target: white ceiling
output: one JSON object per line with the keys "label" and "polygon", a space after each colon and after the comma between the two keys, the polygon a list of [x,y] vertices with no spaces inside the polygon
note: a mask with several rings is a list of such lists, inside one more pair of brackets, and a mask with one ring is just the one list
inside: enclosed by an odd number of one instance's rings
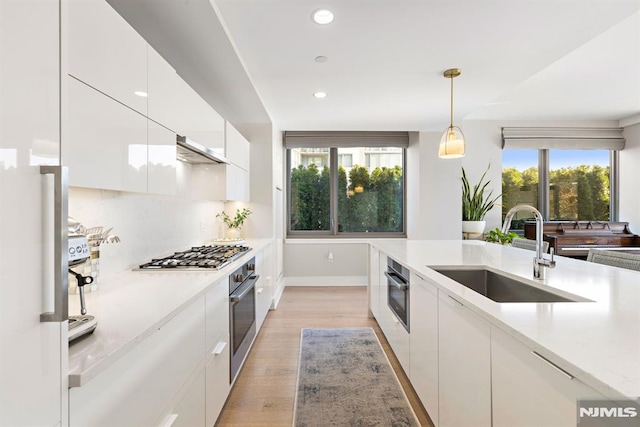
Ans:
{"label": "white ceiling", "polygon": [[[233,122],[262,123],[269,119],[281,130],[441,130],[449,121],[449,81],[441,75],[446,68],[461,67],[462,75],[454,80],[455,123],[461,119],[620,120],[640,113],[640,0],[212,0],[108,0],[219,111]],[[311,21],[311,13],[319,7],[327,7],[335,13],[335,21],[323,27]],[[319,89],[328,92],[326,99],[315,99],[311,94]],[[319,54],[329,58],[324,64],[313,61]],[[226,46],[221,40],[225,32],[230,40]]]}

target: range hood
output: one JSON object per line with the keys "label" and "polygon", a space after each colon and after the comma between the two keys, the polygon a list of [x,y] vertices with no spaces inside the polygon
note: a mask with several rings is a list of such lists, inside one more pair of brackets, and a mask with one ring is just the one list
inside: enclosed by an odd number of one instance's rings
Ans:
{"label": "range hood", "polygon": [[213,150],[194,141],[184,136],[177,135],[177,158],[178,160],[193,164],[229,164],[230,162],[224,157],[218,154]]}

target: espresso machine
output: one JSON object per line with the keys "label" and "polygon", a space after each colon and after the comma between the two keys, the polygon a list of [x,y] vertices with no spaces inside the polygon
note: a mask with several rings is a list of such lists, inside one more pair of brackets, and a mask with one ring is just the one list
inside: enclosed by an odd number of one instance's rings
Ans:
{"label": "espresso machine", "polygon": [[80,298],[81,308],[81,314],[69,316],[69,333],[68,338],[70,342],[94,331],[97,325],[97,319],[92,315],[87,315],[84,286],[92,283],[93,279],[91,276],[85,276],[80,273],[75,272],[71,267],[82,264],[90,258],[90,247],[86,236],[82,234],[71,234],[68,236],[69,266],[68,271],[77,281]]}

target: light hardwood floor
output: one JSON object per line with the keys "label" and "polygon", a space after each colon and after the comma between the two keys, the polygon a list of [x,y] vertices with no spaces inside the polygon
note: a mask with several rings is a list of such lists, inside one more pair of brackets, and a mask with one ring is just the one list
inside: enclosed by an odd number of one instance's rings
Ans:
{"label": "light hardwood floor", "polygon": [[389,359],[422,426],[432,426],[427,414],[417,398],[398,362],[374,319],[368,318],[366,287],[287,287],[277,309],[269,312],[262,328],[228,398],[216,425],[220,427],[233,426],[292,426],[299,355],[301,328],[362,327],[372,327],[378,336]]}

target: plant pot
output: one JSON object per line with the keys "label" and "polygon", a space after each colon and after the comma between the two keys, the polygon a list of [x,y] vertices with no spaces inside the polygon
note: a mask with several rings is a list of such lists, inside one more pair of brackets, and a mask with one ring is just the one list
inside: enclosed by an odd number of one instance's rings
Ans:
{"label": "plant pot", "polygon": [[486,225],[486,221],[462,221],[462,229],[463,239],[468,240],[482,240],[484,234],[484,230]]}

